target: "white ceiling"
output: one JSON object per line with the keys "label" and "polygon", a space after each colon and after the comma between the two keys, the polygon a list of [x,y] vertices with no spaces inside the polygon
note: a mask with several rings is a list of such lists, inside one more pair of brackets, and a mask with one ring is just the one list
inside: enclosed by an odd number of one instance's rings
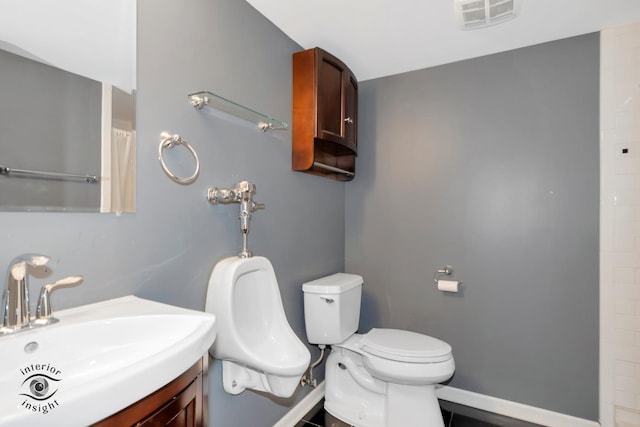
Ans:
{"label": "white ceiling", "polygon": [[64,1],[38,0],[0,0],[0,48],[98,81],[112,84],[128,92],[135,88],[136,68],[136,2],[128,0],[68,0]]}
{"label": "white ceiling", "polygon": [[360,81],[396,74],[564,38],[640,21],[640,0],[523,0],[519,17],[496,26],[464,31],[459,29],[453,12],[453,0],[246,0],[255,8],[303,48],[321,47],[345,62]]}

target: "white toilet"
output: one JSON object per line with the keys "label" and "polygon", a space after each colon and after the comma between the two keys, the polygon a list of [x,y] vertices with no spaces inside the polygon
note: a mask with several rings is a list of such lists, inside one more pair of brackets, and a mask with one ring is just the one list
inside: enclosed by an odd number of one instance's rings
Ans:
{"label": "white toilet", "polygon": [[325,409],[334,416],[357,427],[387,427],[406,426],[443,427],[444,423],[435,393],[435,385],[450,378],[454,373],[455,365],[450,345],[440,340],[424,335],[408,331],[391,329],[373,329],[365,334],[357,334],[363,280],[361,276],[343,273],[339,273],[303,284],[305,317],[308,341],[313,344],[333,346],[326,363]]}
{"label": "white toilet", "polygon": [[215,314],[218,333],[216,341],[210,350],[211,356],[222,361],[223,371],[223,384],[225,391],[231,394],[239,394],[247,388],[270,393],[282,397],[290,397],[296,389],[302,376],[310,362],[310,354],[307,348],[292,330],[286,318],[275,273],[272,265],[267,258],[257,256],[248,258],[230,257],[219,261],[215,266],[210,277],[205,310]]}

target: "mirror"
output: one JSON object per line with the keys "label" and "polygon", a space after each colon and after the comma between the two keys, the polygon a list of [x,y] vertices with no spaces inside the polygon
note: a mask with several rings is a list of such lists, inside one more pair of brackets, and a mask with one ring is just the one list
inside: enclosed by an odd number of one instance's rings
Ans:
{"label": "mirror", "polygon": [[105,212],[135,212],[136,138],[135,108],[136,42],[136,0],[30,0],[0,0],[0,135],[0,211]]}

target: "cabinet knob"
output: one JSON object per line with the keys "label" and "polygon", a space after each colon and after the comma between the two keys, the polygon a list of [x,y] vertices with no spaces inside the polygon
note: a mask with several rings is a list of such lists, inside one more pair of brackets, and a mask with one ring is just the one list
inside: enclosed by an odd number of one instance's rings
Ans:
{"label": "cabinet knob", "polygon": [[351,117],[347,117],[344,119],[344,123],[345,122],[349,124],[353,124],[353,119]]}

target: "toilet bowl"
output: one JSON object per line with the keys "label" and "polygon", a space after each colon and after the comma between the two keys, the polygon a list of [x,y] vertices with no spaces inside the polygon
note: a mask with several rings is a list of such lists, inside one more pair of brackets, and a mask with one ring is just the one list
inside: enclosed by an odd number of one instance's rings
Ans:
{"label": "toilet bowl", "polygon": [[450,378],[454,374],[455,364],[450,345],[438,339],[414,332],[395,329],[372,329],[364,334],[356,334],[359,321],[362,280],[360,276],[341,273],[303,284],[307,337],[310,343],[332,347],[326,362],[325,389],[325,409],[334,416],[357,427],[392,427],[408,425],[415,427],[443,427],[444,423],[435,393],[436,384]]}
{"label": "toilet bowl", "polygon": [[219,334],[210,351],[211,356],[222,361],[224,390],[231,394],[238,394],[248,388],[273,394],[282,397],[290,397],[297,387],[300,379],[310,362],[310,353],[293,331],[286,319],[275,274],[273,267],[267,258],[255,256],[248,258],[232,257],[223,259],[215,265],[210,278],[206,301],[206,311],[216,315]]}
{"label": "toilet bowl", "polygon": [[[435,393],[435,385],[450,378],[454,374],[455,366],[450,346],[444,342],[428,336],[407,331],[391,329],[373,329],[365,334],[354,334],[344,342],[333,346],[326,363],[325,409],[334,416],[357,427],[390,427],[404,425],[431,427],[444,426],[440,409]],[[390,341],[397,347],[389,347]]]}

